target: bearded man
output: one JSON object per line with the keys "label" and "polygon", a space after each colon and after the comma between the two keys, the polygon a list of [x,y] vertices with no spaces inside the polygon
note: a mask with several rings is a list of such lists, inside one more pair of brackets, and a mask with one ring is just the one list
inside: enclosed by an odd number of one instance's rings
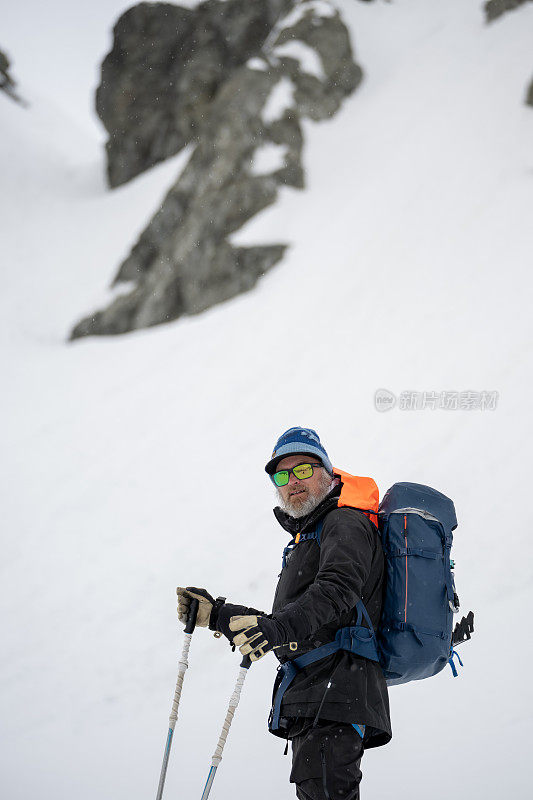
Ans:
{"label": "bearded man", "polygon": [[364,493],[372,479],[360,479],[335,470],[315,430],[294,426],[281,435],[265,468],[277,490],[279,505],[273,511],[278,522],[292,537],[286,549],[270,615],[249,607],[227,603],[224,597],[215,599],[204,589],[178,589],[180,619],[185,622],[191,597],[200,600],[197,624],[222,633],[253,661],[273,650],[280,663],[269,721],[269,731],[292,742],[292,768],[290,777],[299,800],[358,800],[361,775],[360,764],[364,749],[383,745],[392,738],[387,689],[379,662],[363,655],[366,645],[353,644],[353,635],[364,641],[378,625],[381,611],[384,574],[384,559],[376,523],[372,519],[370,500]]}

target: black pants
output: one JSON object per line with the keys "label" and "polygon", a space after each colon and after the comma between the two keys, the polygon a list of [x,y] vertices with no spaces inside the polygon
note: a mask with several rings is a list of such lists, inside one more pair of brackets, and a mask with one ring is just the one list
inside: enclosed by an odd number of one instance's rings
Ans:
{"label": "black pants", "polygon": [[352,726],[344,723],[319,721],[315,727],[309,726],[292,739],[292,767],[290,781],[296,784],[296,792],[298,800],[359,800],[359,786],[362,776],[360,764],[364,749],[362,739]]}

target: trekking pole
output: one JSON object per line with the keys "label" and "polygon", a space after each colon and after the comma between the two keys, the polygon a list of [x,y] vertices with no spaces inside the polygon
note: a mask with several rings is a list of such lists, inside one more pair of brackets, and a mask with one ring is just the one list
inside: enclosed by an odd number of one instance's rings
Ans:
{"label": "trekking pole", "polygon": [[214,755],[213,755],[210,769],[201,800],[207,800],[215,777],[216,771],[222,759],[222,754],[235,711],[238,705],[243,684],[249,668],[251,665],[251,661],[248,655],[245,655],[241,662],[238,676],[233,693],[230,699],[228,710],[226,716]]}
{"label": "trekking pole", "polygon": [[199,601],[195,599],[191,599],[189,611],[186,622],[185,629],[185,634],[181,658],[179,662],[178,674],[172,708],[169,720],[169,727],[164,754],[156,800],[161,800],[163,792],[173,735],[178,715],[178,710],[182,689],[185,672],[188,667],[188,655],[193,631],[195,627],[197,614],[199,606]]}

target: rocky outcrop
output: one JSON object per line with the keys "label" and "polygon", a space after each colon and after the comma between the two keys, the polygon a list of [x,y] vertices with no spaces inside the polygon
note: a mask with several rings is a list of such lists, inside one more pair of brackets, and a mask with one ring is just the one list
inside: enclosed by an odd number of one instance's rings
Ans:
{"label": "rocky outcrop", "polygon": [[336,9],[322,0],[303,0],[273,25],[258,54],[245,64],[233,69],[204,110],[197,132],[198,142],[185,168],[120,269],[114,284],[128,282],[132,290],[117,297],[109,307],[82,320],[72,332],[72,338],[95,334],[114,334],[159,324],[187,314],[194,314],[252,287],[260,277],[282,257],[285,247],[282,243],[248,248],[234,247],[228,238],[256,213],[275,202],[280,184],[302,189],[305,177],[301,161],[302,141],[301,117],[319,120],[331,117],[362,79],[361,69],[354,63],[348,33]]}
{"label": "rocky outcrop", "polygon": [[289,0],[233,0],[229,2],[210,0],[192,10],[167,3],[140,3],[122,14],[115,27],[113,48],[102,64],[101,81],[96,97],[96,110],[109,134],[107,145],[108,181],[111,187],[119,186],[155,164],[178,152],[189,142],[198,140],[202,123],[219,88],[249,57],[258,52],[279,16],[294,4]]}
{"label": "rocky outcrop", "polygon": [[532,80],[529,85],[526,95],[526,99],[525,101],[526,105],[533,106],[533,80]]}
{"label": "rocky outcrop", "polygon": [[489,22],[498,18],[507,12],[512,10],[532,0],[488,0],[484,5],[485,10],[486,20]]}
{"label": "rocky outcrop", "polygon": [[[484,5],[487,23],[497,19],[507,12],[515,9],[533,0],[489,0]],[[528,88],[525,101],[527,105],[533,106],[533,79]]]}
{"label": "rocky outcrop", "polygon": [[9,73],[10,66],[10,62],[7,56],[0,50],[0,90],[4,91],[9,96],[14,100],[20,103],[24,104],[22,100],[16,92],[15,90],[16,84],[15,82]]}

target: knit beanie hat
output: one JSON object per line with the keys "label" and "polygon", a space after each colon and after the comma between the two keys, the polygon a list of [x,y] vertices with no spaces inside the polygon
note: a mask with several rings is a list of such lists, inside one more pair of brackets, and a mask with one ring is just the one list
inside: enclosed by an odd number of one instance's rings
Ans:
{"label": "knit beanie hat", "polygon": [[271,475],[275,472],[278,463],[287,456],[297,454],[311,454],[318,457],[328,472],[333,475],[333,468],[327,453],[320,441],[318,434],[312,429],[297,426],[289,429],[280,436],[276,443],[270,460],[265,467],[265,471]]}

